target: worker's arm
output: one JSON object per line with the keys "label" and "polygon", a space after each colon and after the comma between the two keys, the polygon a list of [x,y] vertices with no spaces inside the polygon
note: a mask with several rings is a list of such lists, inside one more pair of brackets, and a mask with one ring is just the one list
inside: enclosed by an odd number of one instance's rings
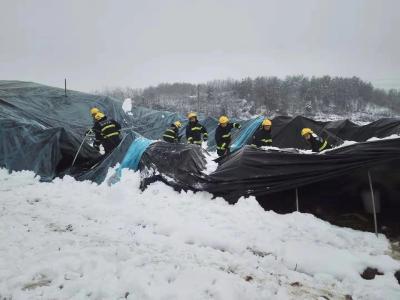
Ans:
{"label": "worker's arm", "polygon": [[242,126],[238,123],[234,123],[233,126],[235,128],[240,129],[241,127]]}
{"label": "worker's arm", "polygon": [[114,120],[112,120],[112,121],[116,128],[116,130],[119,130],[117,131],[121,130],[121,125],[117,122]]}

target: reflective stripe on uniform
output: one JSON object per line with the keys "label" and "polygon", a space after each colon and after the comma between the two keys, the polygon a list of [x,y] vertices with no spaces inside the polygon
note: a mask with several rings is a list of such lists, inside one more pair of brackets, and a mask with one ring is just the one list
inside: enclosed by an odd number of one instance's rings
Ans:
{"label": "reflective stripe on uniform", "polygon": [[192,141],[193,139],[193,137],[189,137],[188,140],[188,141]]}
{"label": "reflective stripe on uniform", "polygon": [[101,131],[102,132],[110,128],[114,128],[116,126],[113,124],[109,124],[111,125],[108,125],[102,128]]}
{"label": "reflective stripe on uniform", "polygon": [[202,135],[207,136],[208,136],[208,133],[205,133]]}
{"label": "reflective stripe on uniform", "polygon": [[104,138],[108,138],[114,136],[119,135],[119,132],[113,132],[115,133],[111,133],[109,134],[104,136]]}
{"label": "reflective stripe on uniform", "polygon": [[222,138],[227,138],[231,136],[230,132],[229,134],[223,135],[222,134]]}
{"label": "reflective stripe on uniform", "polygon": [[324,150],[327,145],[327,141],[325,140],[323,144],[319,149],[319,151],[320,151]]}
{"label": "reflective stripe on uniform", "polygon": [[261,141],[266,143],[271,142],[272,144],[272,139],[262,139]]}
{"label": "reflective stripe on uniform", "polygon": [[167,137],[170,138],[175,139],[175,136],[167,135],[169,134],[164,134],[163,137]]}
{"label": "reflective stripe on uniform", "polygon": [[171,129],[167,129],[166,132],[170,132],[174,134],[175,134],[175,131]]}
{"label": "reflective stripe on uniform", "polygon": [[201,127],[192,127],[191,130],[194,131],[200,130],[203,128]]}
{"label": "reflective stripe on uniform", "polygon": [[201,145],[202,143],[202,141],[194,141],[195,144],[197,144]]}

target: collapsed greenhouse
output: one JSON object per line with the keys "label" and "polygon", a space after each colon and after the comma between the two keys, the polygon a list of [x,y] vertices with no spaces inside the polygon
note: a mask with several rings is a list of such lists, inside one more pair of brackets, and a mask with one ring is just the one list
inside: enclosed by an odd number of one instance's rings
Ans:
{"label": "collapsed greenhouse", "polygon": [[[107,179],[110,184],[120,176],[124,168],[140,170],[144,188],[153,181],[162,181],[178,190],[206,191],[233,204],[242,196],[255,196],[262,207],[282,212],[289,212],[297,209],[326,217],[330,211],[336,215],[362,210],[370,212],[373,208],[379,215],[381,223],[386,221],[391,230],[399,224],[391,222],[398,216],[400,207],[400,175],[398,171],[400,164],[400,139],[396,135],[400,133],[400,118],[382,119],[363,126],[358,125],[348,120],[328,122],[315,121],[301,116],[292,117],[280,116],[272,119],[273,148],[256,149],[248,145],[255,130],[260,126],[263,115],[249,120],[235,120],[242,124],[242,129],[232,135],[232,154],[224,158],[214,170],[210,171],[206,167],[210,159],[209,152],[215,151],[216,147],[212,137],[218,124],[217,120],[200,116],[201,122],[206,126],[211,137],[206,150],[196,145],[180,144],[170,144],[159,140],[166,127],[175,120],[185,121],[185,117],[176,113],[157,111],[141,107],[134,107],[128,113],[123,110],[120,102],[112,98],[71,91],[46,86],[34,83],[14,81],[0,81],[0,166],[11,171],[32,170],[45,181],[68,175],[80,180],[89,180],[100,184],[105,180],[110,169],[118,164],[115,175]],[[94,106],[98,107],[109,116],[122,124],[122,142],[109,156],[102,155],[87,142],[83,142],[86,130],[93,125],[89,111]],[[302,151],[308,146],[298,132],[304,127],[309,127],[338,147],[319,154]]]}

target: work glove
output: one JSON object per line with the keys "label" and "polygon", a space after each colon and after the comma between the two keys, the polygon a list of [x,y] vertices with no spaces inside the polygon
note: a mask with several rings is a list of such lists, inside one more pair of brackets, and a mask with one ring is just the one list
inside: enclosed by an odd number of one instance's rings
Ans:
{"label": "work glove", "polygon": [[96,141],[93,143],[93,148],[98,151],[100,151],[100,143]]}

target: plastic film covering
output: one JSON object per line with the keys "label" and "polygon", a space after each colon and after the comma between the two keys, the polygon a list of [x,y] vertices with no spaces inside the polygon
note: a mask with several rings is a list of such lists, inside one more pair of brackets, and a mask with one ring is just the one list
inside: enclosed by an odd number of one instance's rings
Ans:
{"label": "plastic film covering", "polygon": [[[247,146],[236,152],[219,167],[209,178],[209,182],[205,189],[213,194],[222,196],[229,199],[233,199],[248,195],[265,195],[287,190],[292,190],[299,187],[327,180],[333,180],[341,176],[354,173],[355,171],[364,170],[365,174],[371,168],[378,166],[385,166],[385,173],[390,174],[396,173],[396,166],[400,161],[400,139],[391,139],[371,142],[366,142],[332,150],[323,154],[305,154],[292,151],[262,150]],[[352,181],[346,184],[352,185]]]}
{"label": "plastic film covering", "polygon": [[140,168],[144,176],[148,178],[155,176],[161,176],[165,182],[170,184],[180,189],[188,189],[196,191],[204,190],[204,184],[207,176],[202,173],[206,166],[206,162],[204,150],[200,147],[196,145],[179,144],[177,145],[171,144],[164,142],[155,142],[148,147],[141,159]]}
{"label": "plastic film covering", "polygon": [[[130,117],[125,115],[120,103],[108,97],[97,96],[68,90],[65,98],[64,89],[51,87],[30,82],[8,81],[0,81],[0,167],[4,167],[11,171],[26,170],[32,170],[44,180],[50,180],[56,176],[61,176],[70,172],[74,158],[84,137],[86,130],[92,126],[92,120],[89,111],[91,107],[97,107],[105,112],[108,116],[117,120],[124,126],[130,126]],[[77,157],[74,167],[82,166],[83,170],[91,162],[96,162],[101,158],[99,153],[92,148],[88,143],[84,143]]]}

